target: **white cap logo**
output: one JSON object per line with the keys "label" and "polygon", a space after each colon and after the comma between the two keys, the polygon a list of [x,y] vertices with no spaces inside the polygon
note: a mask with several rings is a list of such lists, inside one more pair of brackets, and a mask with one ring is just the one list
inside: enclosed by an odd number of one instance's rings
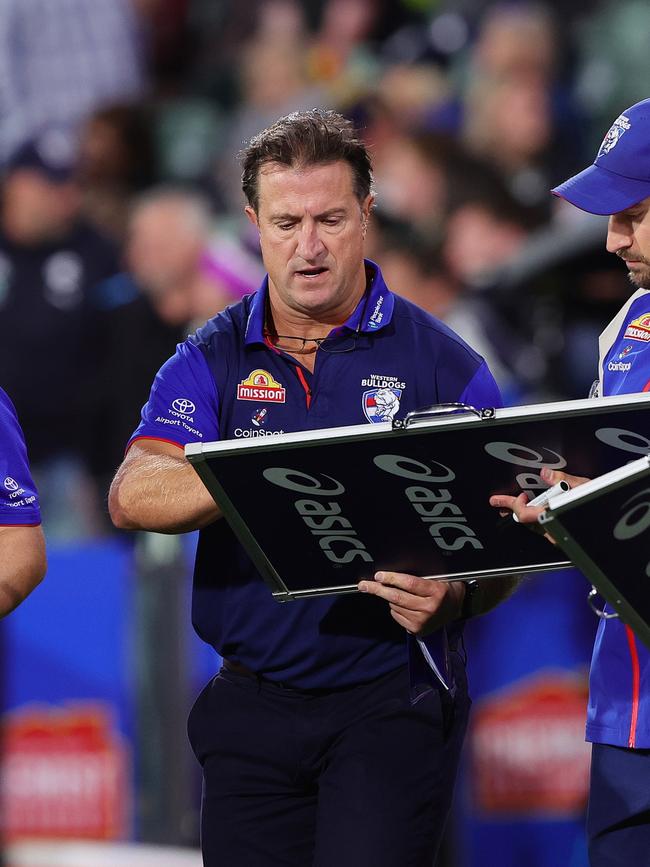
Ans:
{"label": "white cap logo", "polygon": [[631,126],[629,119],[624,115],[620,115],[615,121],[607,133],[599,149],[598,156],[606,155],[614,148],[625,131],[629,130]]}

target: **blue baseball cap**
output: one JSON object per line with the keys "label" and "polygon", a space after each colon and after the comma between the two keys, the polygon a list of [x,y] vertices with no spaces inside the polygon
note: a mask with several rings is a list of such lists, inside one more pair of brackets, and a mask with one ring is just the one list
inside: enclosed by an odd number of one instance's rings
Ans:
{"label": "blue baseball cap", "polygon": [[51,182],[57,184],[66,183],[75,175],[77,158],[77,147],[75,138],[65,129],[52,128],[43,132],[38,138],[32,139],[24,143],[10,155],[5,166],[5,174],[22,169],[28,169],[36,171]]}
{"label": "blue baseball cap", "polygon": [[650,99],[646,99],[633,105],[616,119],[605,136],[593,164],[583,171],[554,188],[551,192],[583,210],[597,215],[608,215],[620,212],[650,196]]}

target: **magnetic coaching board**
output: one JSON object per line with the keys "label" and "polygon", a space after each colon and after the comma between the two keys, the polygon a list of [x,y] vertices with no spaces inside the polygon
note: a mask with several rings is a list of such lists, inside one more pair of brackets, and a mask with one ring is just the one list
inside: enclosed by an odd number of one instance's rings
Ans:
{"label": "magnetic coaching board", "polygon": [[545,488],[538,474],[544,466],[593,477],[650,452],[650,393],[501,409],[457,411],[448,414],[412,413],[403,421],[279,435],[257,439],[188,444],[186,453],[251,558],[279,600],[357,589],[357,582],[381,569],[446,579],[466,579],[569,566],[565,553],[488,505],[490,494],[528,492],[531,498]]}
{"label": "magnetic coaching board", "polygon": [[626,623],[636,632],[646,645],[650,648],[650,458],[643,457],[550,500],[548,509],[540,518],[543,527]]}

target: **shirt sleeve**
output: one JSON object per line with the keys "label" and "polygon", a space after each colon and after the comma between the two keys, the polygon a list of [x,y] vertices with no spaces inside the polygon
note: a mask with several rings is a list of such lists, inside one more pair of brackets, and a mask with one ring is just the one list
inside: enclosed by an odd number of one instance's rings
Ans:
{"label": "shirt sleeve", "polygon": [[215,382],[202,351],[194,343],[186,342],[178,345],[176,352],[162,367],[156,375],[148,400],[141,411],[141,422],[127,444],[127,450],[135,440],[146,438],[170,442],[182,447],[191,442],[219,440],[219,425],[218,421],[219,399]]}
{"label": "shirt sleeve", "polygon": [[0,388],[0,525],[37,525],[41,523],[41,516],[37,492],[29,470],[26,446],[13,404]]}
{"label": "shirt sleeve", "polygon": [[480,408],[490,407],[499,408],[503,406],[502,398],[498,387],[486,363],[483,362],[465,388],[458,400],[463,403]]}

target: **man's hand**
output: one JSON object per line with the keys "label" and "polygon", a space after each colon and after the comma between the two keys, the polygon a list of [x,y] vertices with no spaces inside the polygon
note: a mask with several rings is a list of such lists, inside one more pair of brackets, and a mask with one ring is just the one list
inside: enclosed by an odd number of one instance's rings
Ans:
{"label": "man's hand", "polygon": [[423,636],[460,617],[465,588],[462,582],[444,582],[401,573],[389,572],[377,572],[373,581],[362,580],[358,586],[359,591],[376,595],[389,602],[392,617],[410,633]]}
{"label": "man's hand", "polygon": [[[545,511],[546,506],[529,506],[527,494],[523,493],[516,497],[505,495],[493,495],[489,500],[490,505],[501,510],[505,516],[509,510],[516,515],[520,523],[536,524],[539,516]],[[543,468],[540,473],[541,478],[550,486],[554,485],[563,480],[567,482],[573,488],[589,481],[587,478],[575,476],[560,471]],[[545,534],[548,539],[555,544],[549,535]]]}

